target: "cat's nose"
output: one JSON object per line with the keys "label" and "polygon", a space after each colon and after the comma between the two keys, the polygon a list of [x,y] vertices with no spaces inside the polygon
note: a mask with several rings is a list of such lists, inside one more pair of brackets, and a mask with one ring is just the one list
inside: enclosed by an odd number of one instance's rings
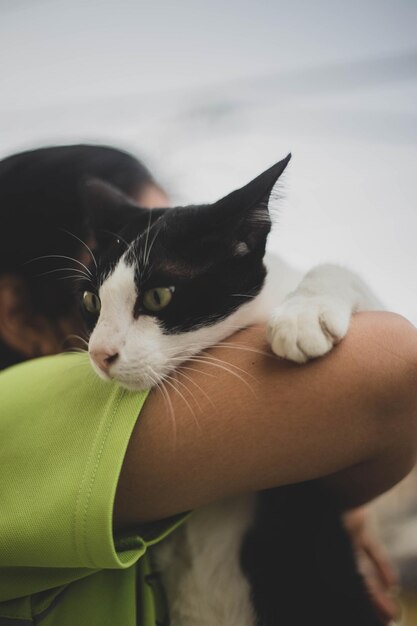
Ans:
{"label": "cat's nose", "polygon": [[118,359],[119,355],[116,351],[109,351],[97,349],[90,350],[91,357],[99,368],[106,374],[108,373],[111,365]]}

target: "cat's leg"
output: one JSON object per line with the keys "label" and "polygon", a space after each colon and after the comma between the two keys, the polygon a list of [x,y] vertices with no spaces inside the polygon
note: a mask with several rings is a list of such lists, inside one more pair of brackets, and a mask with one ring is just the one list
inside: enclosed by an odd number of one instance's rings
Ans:
{"label": "cat's leg", "polygon": [[352,314],[359,311],[382,310],[383,306],[360,277],[349,270],[339,266],[326,264],[316,267],[305,275],[296,289],[288,295],[280,305],[273,311],[268,324],[268,336],[273,352],[279,356],[301,363],[325,354],[346,335]]}

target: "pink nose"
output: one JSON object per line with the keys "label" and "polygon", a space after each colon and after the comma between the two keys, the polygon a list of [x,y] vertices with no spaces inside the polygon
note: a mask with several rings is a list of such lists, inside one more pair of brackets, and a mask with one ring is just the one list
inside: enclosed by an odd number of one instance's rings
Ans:
{"label": "pink nose", "polygon": [[93,360],[96,364],[104,373],[108,373],[111,365],[118,359],[119,355],[117,352],[103,350],[97,349],[99,350],[94,349],[90,351],[90,355]]}

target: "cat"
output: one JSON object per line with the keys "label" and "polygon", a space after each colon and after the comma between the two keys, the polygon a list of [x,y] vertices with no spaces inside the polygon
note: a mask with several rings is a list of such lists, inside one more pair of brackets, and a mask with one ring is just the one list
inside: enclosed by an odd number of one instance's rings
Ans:
{"label": "cat", "polygon": [[[114,379],[129,390],[154,387],[188,358],[228,337],[235,329],[265,321],[271,350],[278,356],[300,363],[326,355],[347,333],[351,316],[356,311],[381,309],[381,304],[362,280],[347,269],[332,265],[320,265],[302,276],[279,258],[264,254],[271,226],[270,195],[290,159],[290,154],[243,187],[212,204],[148,210],[139,207],[119,190],[98,179],[86,181],[85,200],[99,250],[98,288],[83,287],[82,305],[91,330],[88,350],[92,367],[102,379]],[[355,565],[352,549],[341,523],[338,509],[314,481],[246,496],[207,506],[193,513],[180,529],[155,549],[154,555],[168,598],[171,626],[299,626],[309,623],[324,626],[381,626]]]}

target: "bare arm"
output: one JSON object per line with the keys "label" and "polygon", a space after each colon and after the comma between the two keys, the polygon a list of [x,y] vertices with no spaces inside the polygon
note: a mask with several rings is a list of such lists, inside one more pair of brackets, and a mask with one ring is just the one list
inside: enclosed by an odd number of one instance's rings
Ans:
{"label": "bare arm", "polygon": [[[232,495],[315,478],[322,478],[346,506],[355,506],[375,496],[402,478],[414,463],[417,444],[417,330],[402,317],[385,313],[362,313],[354,317],[349,334],[335,350],[325,357],[301,366],[260,354],[268,351],[263,326],[244,329],[228,340],[236,349],[221,345],[206,353],[233,365],[231,369],[247,382],[207,362],[188,363],[178,388],[188,403],[170,387],[169,397],[175,415],[175,427],[166,401],[159,391],[150,394],[133,433],[126,455],[117,491],[114,518],[116,528],[164,517]],[[251,350],[239,349],[243,344]]]}

